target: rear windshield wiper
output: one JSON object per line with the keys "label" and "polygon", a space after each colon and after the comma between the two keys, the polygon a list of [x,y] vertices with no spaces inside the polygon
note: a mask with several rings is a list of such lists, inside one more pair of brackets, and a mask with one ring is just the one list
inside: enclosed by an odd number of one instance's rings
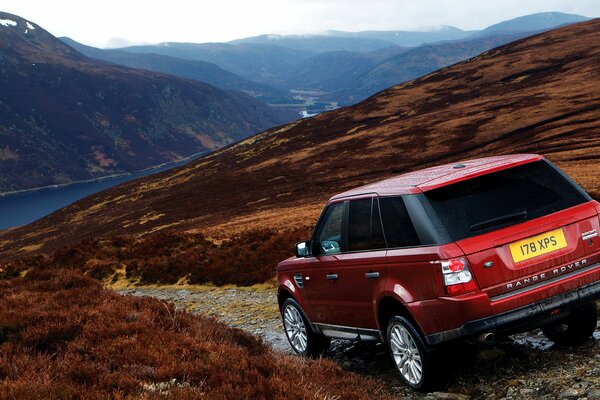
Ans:
{"label": "rear windshield wiper", "polygon": [[495,225],[495,224],[505,222],[516,219],[524,219],[528,216],[527,211],[523,210],[518,212],[517,212],[496,217],[471,225],[470,228],[471,231],[480,230],[480,229]]}

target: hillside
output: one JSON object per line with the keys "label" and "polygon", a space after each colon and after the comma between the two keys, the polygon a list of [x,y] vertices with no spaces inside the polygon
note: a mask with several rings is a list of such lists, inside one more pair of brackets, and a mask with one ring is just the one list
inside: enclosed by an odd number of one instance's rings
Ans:
{"label": "hillside", "polygon": [[116,64],[159,72],[204,82],[221,89],[240,91],[269,103],[291,102],[291,98],[285,91],[276,89],[272,87],[245,79],[221,68],[215,64],[196,60],[189,60],[157,54],[135,53],[118,50],[99,49],[79,43],[69,38],[61,38],[62,41],[86,56]]}
{"label": "hillside", "polygon": [[286,229],[313,224],[325,200],[332,195],[354,186],[431,165],[476,157],[512,153],[540,153],[564,169],[593,195],[600,196],[600,80],[597,67],[600,63],[600,20],[592,20],[523,39],[418,79],[386,90],[357,105],[337,110],[264,132],[175,170],[116,187],[76,203],[28,226],[4,232],[0,236],[1,257],[52,251],[63,245],[74,244],[86,238],[130,234],[141,235],[170,230],[200,232],[212,239],[227,238],[245,232],[250,236],[258,229]]}
{"label": "hillside", "polygon": [[116,66],[89,59],[68,46],[34,23],[8,13],[0,13],[0,17],[5,23],[0,25],[0,163],[0,192],[64,183],[143,169],[150,166],[177,160],[195,153],[223,146],[265,129],[294,119],[293,115],[270,107],[244,94],[223,91],[206,84],[162,74]]}
{"label": "hillside", "polygon": [[229,327],[214,318],[197,316],[176,308],[173,303],[154,299],[119,295],[108,289],[103,289],[99,282],[69,270],[35,271],[24,277],[0,281],[0,306],[3,311],[0,317],[0,391],[5,399],[241,399],[248,400],[263,399],[300,400],[313,398],[358,400],[373,396],[385,400],[396,398],[381,381],[344,371],[331,360],[305,360],[275,351],[260,339],[243,331]]}

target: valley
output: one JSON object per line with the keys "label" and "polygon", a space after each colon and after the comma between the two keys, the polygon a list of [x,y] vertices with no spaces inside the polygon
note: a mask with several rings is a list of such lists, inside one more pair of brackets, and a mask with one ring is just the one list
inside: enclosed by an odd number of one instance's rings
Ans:
{"label": "valley", "polygon": [[600,56],[597,21],[592,20],[520,40],[410,82],[386,90],[356,105],[328,112],[264,132],[176,169],[122,185],[78,202],[32,224],[0,234],[0,254],[7,257],[27,255],[27,249],[50,253],[63,246],[74,245],[83,239],[128,234],[140,237],[162,231],[199,233],[218,241],[265,228],[282,230],[314,224],[324,201],[330,196],[347,188],[430,165],[495,154],[532,152],[544,155],[563,169],[594,196],[600,196],[598,169],[588,167],[598,162],[600,139],[594,132],[599,129],[598,111],[600,104],[596,89],[600,83],[595,68]]}

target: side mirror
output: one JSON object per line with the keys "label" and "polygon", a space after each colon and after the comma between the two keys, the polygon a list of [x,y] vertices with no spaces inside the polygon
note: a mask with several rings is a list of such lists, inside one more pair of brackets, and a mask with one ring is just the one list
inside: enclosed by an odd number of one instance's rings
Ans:
{"label": "side mirror", "polygon": [[310,242],[308,241],[302,241],[295,244],[295,253],[296,257],[305,257],[309,255],[310,253]]}

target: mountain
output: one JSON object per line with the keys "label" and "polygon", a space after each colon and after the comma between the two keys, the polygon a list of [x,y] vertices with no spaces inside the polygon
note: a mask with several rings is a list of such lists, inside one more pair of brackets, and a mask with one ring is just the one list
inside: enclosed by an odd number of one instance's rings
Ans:
{"label": "mountain", "polygon": [[353,187],[423,167],[477,157],[514,153],[536,153],[544,155],[561,167],[593,195],[600,199],[600,98],[600,77],[597,67],[600,63],[600,23],[600,19],[573,25],[519,40],[415,80],[388,89],[356,105],[329,112],[266,131],[174,170],[119,186],[80,201],[27,226],[0,233],[0,258],[54,250],[65,245],[74,245],[84,239],[129,234],[151,237],[157,232],[176,231],[198,232],[214,241],[245,233],[248,238],[260,238],[260,229],[285,230],[314,223],[325,201],[332,195]]}
{"label": "mountain", "polygon": [[241,139],[251,134],[293,119],[293,115],[270,107],[242,93],[226,92],[206,84],[162,74],[112,65],[90,59],[65,44],[35,24],[15,15],[0,13],[0,123],[0,192],[58,184],[144,169],[150,166],[177,160],[195,153],[214,149]]}
{"label": "mountain", "polygon": [[364,99],[385,88],[412,79],[519,38],[558,26],[580,21],[586,18],[578,15],[555,13],[541,13],[526,16],[494,25],[482,31],[466,31],[450,26],[445,26],[417,31],[362,31],[358,32],[328,31],[319,35],[263,35],[235,40],[227,43],[163,43],[158,45],[126,47],[122,51],[160,54],[178,58],[210,62],[247,79],[286,91],[295,91],[283,97],[288,99],[298,92],[312,92],[307,96],[297,96],[309,103],[348,105]]}
{"label": "mountain", "polygon": [[[327,52],[310,58],[299,63],[290,72],[286,80],[288,87],[292,89],[296,88],[320,90],[330,92],[337,92],[342,88],[350,87],[355,85],[355,80],[366,74],[377,65],[369,53],[364,53],[341,51]],[[331,99],[338,99],[335,94]]]}
{"label": "mountain", "polygon": [[542,12],[519,17],[492,25],[481,31],[474,33],[473,37],[480,37],[501,34],[508,34],[525,32],[540,31],[551,29],[561,26],[589,20],[589,18],[580,15],[572,14],[568,14],[557,12]]}
{"label": "mountain", "polygon": [[168,42],[155,45],[134,46],[122,48],[123,51],[138,53],[152,53],[190,60],[198,60],[213,63],[226,70],[253,81],[264,83],[274,86],[281,82],[282,76],[297,63],[312,56],[316,52],[288,48],[280,46],[250,43],[237,44],[223,43],[175,43]]}
{"label": "mountain", "polygon": [[444,41],[464,39],[479,31],[464,31],[458,28],[450,26],[442,26],[438,28],[430,28],[417,31],[363,31],[355,32],[337,31],[333,30],[327,32],[327,35],[345,38],[367,39],[384,41],[402,47],[413,47],[428,43]]}
{"label": "mountain", "polygon": [[328,35],[280,35],[270,34],[234,40],[227,43],[238,45],[249,44],[270,45],[279,46],[291,49],[301,50],[315,53],[319,53],[335,51],[343,51],[366,52],[389,47],[397,44],[392,41],[388,41],[377,38],[358,37],[332,34]]}
{"label": "mountain", "polygon": [[189,60],[156,54],[135,53],[118,50],[106,50],[84,45],[69,38],[59,38],[65,43],[86,56],[116,64],[174,75],[207,83],[220,89],[240,91],[269,103],[291,102],[289,95],[284,91],[245,79],[221,68],[215,64],[203,61]]}
{"label": "mountain", "polygon": [[[323,97],[327,99],[333,98],[343,105],[353,104],[391,86],[417,78],[439,69],[475,56],[483,52],[532,34],[532,32],[516,34],[502,34],[467,40],[429,44],[407,50],[383,59],[367,70],[363,69],[344,85],[337,86],[337,90]],[[313,75],[321,76],[317,72],[313,71]]]}
{"label": "mountain", "polygon": [[[579,15],[556,13],[540,13],[522,17],[491,26],[482,31],[464,31],[451,27],[443,27],[439,31],[423,32],[358,32],[354,33],[342,32],[330,32],[330,34],[350,35],[383,39],[394,42],[393,38],[419,37],[409,34],[422,34],[435,43],[421,44],[417,47],[409,48],[396,46],[375,50],[371,52],[328,52],[317,55],[300,62],[290,73],[287,78],[288,88],[296,88],[320,90],[326,92],[319,97],[323,101],[332,101],[342,105],[353,104],[391,86],[414,79],[441,68],[472,57],[483,52],[518,39],[555,27],[582,21],[588,19]],[[408,43],[399,39],[394,43]]]}
{"label": "mountain", "polygon": [[286,82],[290,89],[298,88],[322,91],[319,99],[336,102],[341,105],[348,105],[356,103],[386,88],[420,77],[436,70],[472,57],[491,49],[532,34],[532,31],[515,34],[501,34],[472,39],[437,43],[419,46],[414,48],[392,47],[371,52],[360,53],[354,52],[327,52],[304,60],[289,72]]}

